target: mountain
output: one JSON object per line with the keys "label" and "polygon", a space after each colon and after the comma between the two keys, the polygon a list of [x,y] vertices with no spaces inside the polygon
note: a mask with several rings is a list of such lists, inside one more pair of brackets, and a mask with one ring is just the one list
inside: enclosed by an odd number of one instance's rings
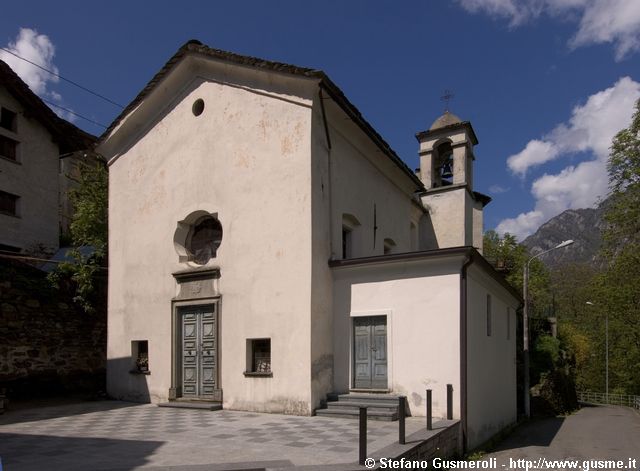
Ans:
{"label": "mountain", "polygon": [[522,242],[529,250],[533,254],[539,253],[554,247],[564,240],[573,239],[575,243],[565,248],[552,251],[539,258],[548,266],[555,267],[570,263],[585,263],[597,267],[602,265],[603,261],[599,259],[598,252],[602,243],[601,233],[605,226],[604,215],[607,199],[596,208],[576,209],[567,210],[546,222],[532,235],[528,237]]}

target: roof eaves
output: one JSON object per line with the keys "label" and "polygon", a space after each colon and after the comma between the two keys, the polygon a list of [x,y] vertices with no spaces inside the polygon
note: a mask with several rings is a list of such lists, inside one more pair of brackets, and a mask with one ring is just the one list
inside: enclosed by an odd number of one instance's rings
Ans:
{"label": "roof eaves", "polygon": [[479,141],[478,140],[474,130],[469,121],[463,121],[465,122],[455,123],[439,128],[432,130],[421,131],[415,134],[417,140],[420,141],[420,140],[433,135],[439,135],[458,128],[466,128],[471,136],[473,145],[477,145]]}
{"label": "roof eaves", "polygon": [[467,256],[486,273],[506,290],[519,302],[522,303],[522,298],[519,292],[510,284],[506,280],[478,251],[475,247],[469,246],[461,246],[432,250],[383,255],[341,260],[329,260],[329,266],[336,269],[347,268],[357,268],[395,263],[405,263],[415,261],[443,259],[441,258]]}
{"label": "roof eaves", "polygon": [[337,260],[329,260],[329,266],[332,268],[344,268],[357,267],[390,263],[397,262],[406,262],[449,257],[454,256],[458,256],[471,255],[472,247],[464,246],[459,247],[455,247],[422,251],[400,253],[365,257]]}
{"label": "roof eaves", "polygon": [[320,72],[322,76],[321,84],[325,89],[347,114],[353,121],[357,123],[360,127],[393,162],[410,178],[417,187],[416,191],[425,190],[424,186],[422,182],[397,154],[384,139],[363,116],[356,106],[351,103],[342,91],[324,72]]}
{"label": "roof eaves", "polygon": [[83,150],[90,147],[94,144],[96,137],[86,132],[69,122],[61,118],[53,112],[5,62],[0,60],[0,84],[6,87],[9,92],[19,101],[28,113],[30,113],[47,128],[52,135],[54,139],[59,145],[59,152],[62,154],[78,150]]}
{"label": "roof eaves", "polygon": [[515,289],[506,279],[501,273],[497,271],[493,265],[487,261],[487,259],[474,248],[472,250],[472,258],[473,262],[478,264],[487,274],[504,288],[522,305],[524,301],[520,292]]}
{"label": "roof eaves", "polygon": [[319,79],[320,83],[345,112],[349,115],[390,159],[409,177],[419,190],[425,189],[422,183],[382,137],[366,120],[355,106],[350,102],[342,91],[323,71],[279,62],[270,61],[254,57],[237,54],[209,47],[196,40],[190,40],[181,47],[154,76],[134,99],[120,114],[100,137],[99,142],[103,141],[129,113],[133,111],[167,74],[170,70],[188,54],[195,54],[231,62],[236,64],[312,78]]}
{"label": "roof eaves", "polygon": [[472,193],[475,200],[481,202],[483,207],[490,203],[493,200],[490,196],[483,194],[479,192],[473,191]]}
{"label": "roof eaves", "polygon": [[188,55],[193,54],[224,60],[240,65],[249,66],[273,71],[318,78],[324,76],[323,72],[312,69],[300,67],[284,63],[269,61],[254,57],[241,55],[209,47],[196,40],[190,40],[180,47],[177,51],[152,78],[138,94],[114,120],[100,137],[98,142],[102,142],[118,125],[128,114],[132,112],[155,87],[162,81],[169,71]]}

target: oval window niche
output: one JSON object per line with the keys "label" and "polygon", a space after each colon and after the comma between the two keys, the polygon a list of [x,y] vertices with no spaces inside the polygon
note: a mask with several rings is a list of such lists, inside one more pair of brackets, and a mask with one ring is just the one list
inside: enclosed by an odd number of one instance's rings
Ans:
{"label": "oval window niche", "polygon": [[198,265],[206,265],[211,259],[216,257],[218,249],[222,241],[223,229],[216,213],[208,213],[204,211],[196,211],[188,216],[185,220],[178,222],[178,226],[174,235],[174,245],[178,253],[180,262],[192,262]]}
{"label": "oval window niche", "polygon": [[198,99],[193,103],[192,108],[192,112],[196,117],[199,116],[203,113],[205,105],[203,99]]}

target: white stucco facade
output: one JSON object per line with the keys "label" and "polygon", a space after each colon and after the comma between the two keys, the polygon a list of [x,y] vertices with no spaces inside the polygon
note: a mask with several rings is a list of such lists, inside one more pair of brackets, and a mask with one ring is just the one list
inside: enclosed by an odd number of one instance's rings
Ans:
{"label": "white stucco facade", "polygon": [[[462,256],[447,260],[418,260],[406,262],[391,262],[362,266],[334,268],[334,337],[336,341],[335,353],[334,386],[337,392],[348,392],[352,387],[353,374],[351,357],[353,350],[352,337],[343,333],[351,331],[353,318],[360,316],[386,316],[389,361],[388,371],[389,389],[407,397],[411,414],[417,416],[425,416],[426,389],[432,389],[434,417],[446,417],[446,384],[452,384],[455,392],[460,390],[460,282],[459,278]],[[454,418],[460,418],[460,401],[454,401]]]}
{"label": "white stucco facade", "polygon": [[[504,288],[477,266],[472,265],[469,269],[467,287],[467,436],[470,446],[478,445],[486,441],[501,430],[515,422],[517,417],[516,343],[516,312],[519,307],[519,301],[507,292]],[[489,316],[486,309],[490,310]]]}
{"label": "white stucco facade", "polygon": [[[98,150],[110,160],[108,393],[119,398],[143,401],[216,400],[229,409],[309,415],[325,402],[329,393],[346,393],[356,389],[355,328],[379,330],[375,341],[384,342],[385,358],[375,365],[380,376],[367,387],[381,393],[406,394],[412,415],[424,415],[425,389],[433,389],[434,414],[445,415],[447,383],[454,387],[454,416],[466,422],[475,441],[515,419],[515,376],[504,360],[498,369],[481,364],[487,359],[515,354],[515,332],[509,341],[489,346],[478,341],[475,330],[465,340],[462,328],[478,329],[475,299],[484,288],[492,290],[496,306],[517,308],[517,299],[473,248],[481,234],[483,201],[472,191],[470,149],[457,158],[455,188],[442,192],[448,203],[425,205],[429,190],[398,158],[323,73],[245,59],[188,42],[103,136]],[[212,258],[197,263],[186,248],[201,218],[215,219],[221,226],[221,240]],[[497,419],[469,410],[498,389],[514,398],[497,409]],[[202,391],[207,391],[206,376],[213,393],[188,395],[192,357],[198,361]],[[197,327],[199,345],[192,347],[187,312],[214,320]],[[148,371],[136,370],[138,349],[148,349]],[[267,354],[268,367],[256,368],[256,357]],[[493,379],[490,387],[480,381],[485,373]],[[475,275],[462,283],[468,265]],[[476,353],[471,375],[470,348]]]}
{"label": "white stucco facade", "polygon": [[[216,213],[223,227],[223,240],[217,257],[211,263],[220,269],[221,318],[220,355],[220,383],[224,385],[224,407],[311,414],[310,379],[311,221],[310,100],[302,96],[281,95],[268,84],[270,77],[250,77],[253,82],[232,87],[220,83],[226,70],[202,68],[199,73],[212,75],[210,79],[198,78],[176,100],[168,105],[152,128],[110,166],[110,258],[126,262],[114,266],[109,275],[109,359],[130,358],[132,340],[148,340],[151,376],[129,379],[138,383],[137,393],[155,402],[167,400],[171,382],[171,300],[176,296],[176,282],[171,273],[197,265],[180,263],[172,239],[178,221],[199,210]],[[248,378],[241,375],[245,369],[245,338],[272,338],[273,378]],[[109,388],[119,397],[129,397],[131,386],[120,383],[133,366],[125,362],[108,371]],[[199,98],[205,101],[205,111],[197,117],[192,114],[192,103]],[[282,271],[288,276],[273,276]]]}

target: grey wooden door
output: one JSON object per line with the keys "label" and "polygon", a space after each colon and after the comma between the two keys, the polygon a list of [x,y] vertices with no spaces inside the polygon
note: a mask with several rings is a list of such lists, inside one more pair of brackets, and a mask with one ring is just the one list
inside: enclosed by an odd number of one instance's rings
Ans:
{"label": "grey wooden door", "polygon": [[182,339],[182,397],[189,398],[213,399],[217,387],[218,367],[217,342],[217,319],[216,304],[192,306],[181,309]]}
{"label": "grey wooden door", "polygon": [[369,317],[353,317],[353,344],[354,348],[353,355],[354,389],[387,389],[387,335],[386,316],[371,316]]}

